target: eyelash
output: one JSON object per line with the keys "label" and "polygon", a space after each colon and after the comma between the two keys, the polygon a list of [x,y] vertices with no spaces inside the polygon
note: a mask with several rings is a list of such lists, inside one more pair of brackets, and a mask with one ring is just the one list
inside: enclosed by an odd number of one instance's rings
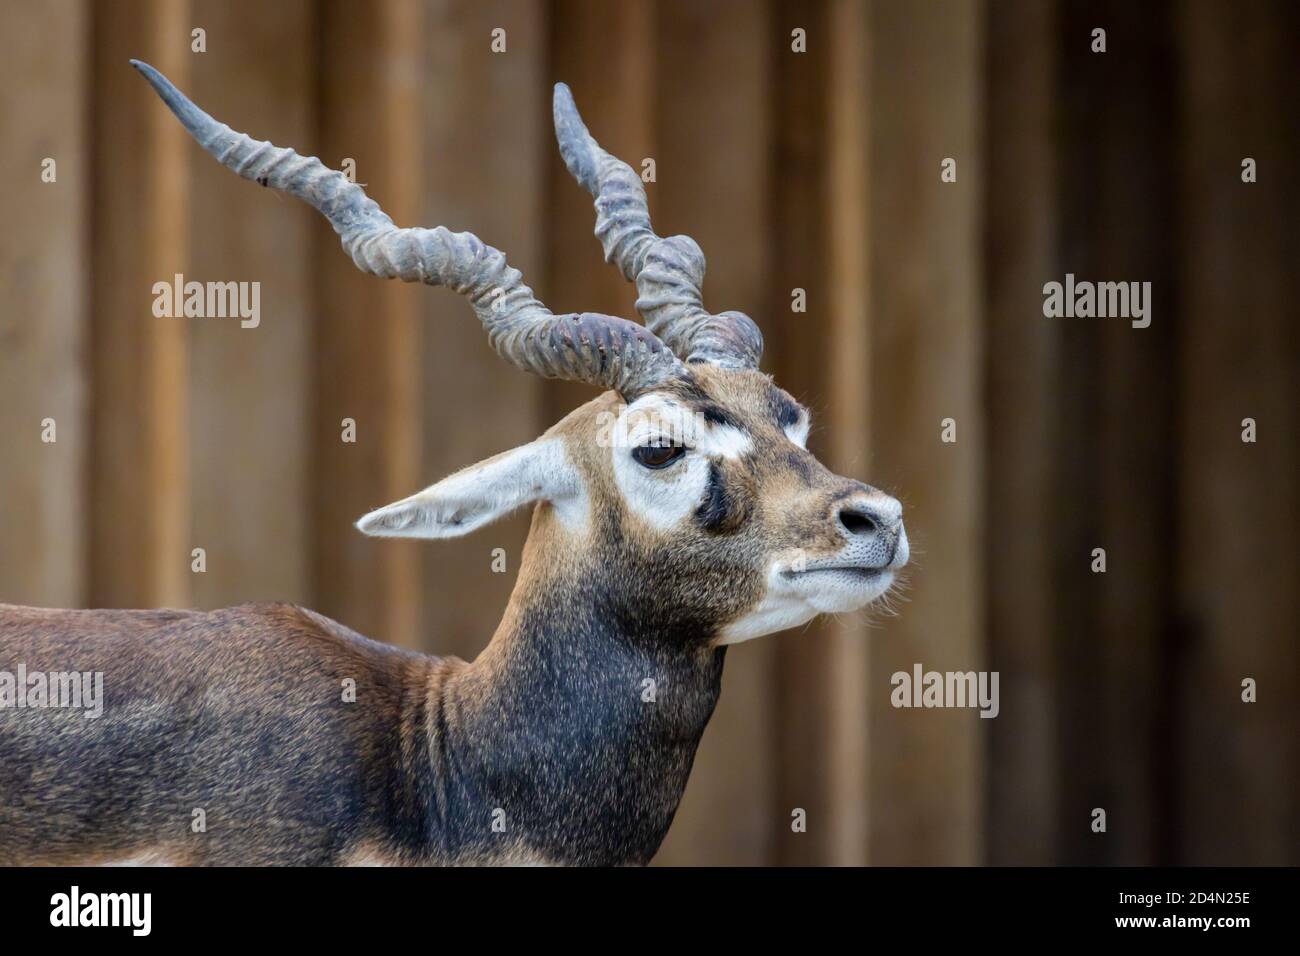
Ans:
{"label": "eyelash", "polygon": [[[678,444],[662,443],[654,441],[637,446],[632,452],[633,459],[641,466],[652,470],[661,470],[671,466],[684,457],[686,450],[685,446]],[[669,456],[661,461],[656,460],[652,453],[666,451],[672,452]]]}

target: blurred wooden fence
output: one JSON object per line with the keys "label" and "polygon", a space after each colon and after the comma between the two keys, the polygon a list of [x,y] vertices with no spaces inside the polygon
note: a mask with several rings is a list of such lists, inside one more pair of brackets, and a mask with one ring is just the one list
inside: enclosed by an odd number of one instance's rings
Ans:
{"label": "blurred wooden fence", "polygon": [[[552,308],[632,314],[633,290],[601,259],[588,198],[557,161],[548,116],[551,83],[570,82],[595,136],[626,159],[655,158],[651,203],[660,233],[690,232],[710,256],[709,302],[755,315],[768,337],[768,369],[819,412],[814,447],[829,465],[900,494],[918,556],[900,617],[829,622],[731,650],[722,698],[661,863],[1297,862],[1298,413],[1296,128],[1292,104],[1300,15],[1291,3],[853,2],[433,0],[389,3],[5,0],[0,45],[0,210],[0,600],[48,606],[212,606],[258,600],[297,601],[392,643],[472,658],[489,637],[509,593],[526,519],[445,545],[367,540],[351,528],[359,514],[538,433],[590,392],[530,379],[500,363],[455,295],[360,276],[314,211],[230,176],[196,148],[126,61],[150,60],[220,120],[337,165],[350,157],[367,189],[399,223],[466,227],[506,251]],[[889,674],[918,662],[933,670],[999,670],[1001,715],[891,708]],[[1042,285],[1063,275],[1154,283],[1154,323],[1043,318]],[[179,273],[188,279],[261,282],[262,322],[154,319],[151,285]],[[1240,702],[1242,678],[1259,680],[1259,703]],[[1090,832],[1092,807],[1108,809],[1108,833]],[[808,833],[790,832],[792,808],[808,811]],[[1107,548],[1107,574],[1090,573],[1094,547]],[[1240,442],[1244,417],[1258,420],[1258,443]],[[491,573],[495,547],[507,549],[509,574]],[[1259,182],[1240,182],[1245,156],[1258,161]],[[1091,52],[1093,28],[1107,29],[1108,52]],[[808,312],[791,312],[792,289],[806,290]],[[340,441],[342,419],[356,420],[356,444]],[[943,159],[957,160],[957,182],[940,181]],[[206,572],[191,573],[194,547],[206,549]],[[956,420],[957,442],[939,440],[945,418]],[[191,52],[193,29],[205,30],[206,52]]]}

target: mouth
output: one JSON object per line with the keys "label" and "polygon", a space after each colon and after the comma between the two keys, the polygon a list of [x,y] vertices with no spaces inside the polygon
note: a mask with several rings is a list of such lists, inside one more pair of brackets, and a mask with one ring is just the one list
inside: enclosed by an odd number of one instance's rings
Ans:
{"label": "mouth", "polygon": [[895,572],[892,568],[844,564],[817,564],[812,567],[803,566],[797,569],[774,562],[767,574],[767,592],[758,606],[739,621],[727,626],[719,642],[729,644],[805,624],[819,614],[852,612],[865,607],[885,595],[893,585]]}
{"label": "mouth", "polygon": [[780,578],[786,588],[819,613],[838,613],[856,610],[883,596],[893,583],[894,572],[891,568],[850,565],[833,565],[806,568],[798,570],[791,568],[780,571]]}
{"label": "mouth", "polygon": [[781,573],[788,580],[815,578],[820,575],[832,575],[839,576],[845,580],[856,581],[865,584],[873,584],[879,582],[884,576],[892,576],[891,572],[886,568],[849,566],[839,567],[820,567],[801,570],[787,569]]}

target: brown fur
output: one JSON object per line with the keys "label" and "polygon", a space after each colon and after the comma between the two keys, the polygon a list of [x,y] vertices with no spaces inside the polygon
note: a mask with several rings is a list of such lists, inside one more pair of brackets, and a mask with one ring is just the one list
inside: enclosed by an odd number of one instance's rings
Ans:
{"label": "brown fur", "polygon": [[[724,650],[714,646],[719,629],[755,605],[764,593],[763,569],[773,551],[794,547],[829,555],[842,545],[835,504],[866,486],[831,474],[780,430],[780,409],[792,402],[761,373],[700,367],[664,390],[686,406],[720,410],[752,437],[754,447],[743,459],[718,464],[725,493],[723,520],[659,531],[628,515],[611,472],[610,451],[596,440],[598,416],[620,408],[617,394],[602,395],[553,426],[586,483],[591,518],[580,532],[563,526],[547,503],[536,507],[519,579],[498,630],[473,664],[410,653],[372,642],[311,611],[285,605],[247,606],[215,611],[66,611],[0,606],[0,670],[103,671],[105,704],[100,720],[57,709],[0,711],[0,864],[106,862],[145,857],[194,864],[643,863],[650,859],[671,822],[719,689]],[[647,678],[659,688],[652,705],[640,696]],[[206,811],[206,831],[193,832],[194,810]],[[356,682],[356,703],[342,699],[347,679]]]}

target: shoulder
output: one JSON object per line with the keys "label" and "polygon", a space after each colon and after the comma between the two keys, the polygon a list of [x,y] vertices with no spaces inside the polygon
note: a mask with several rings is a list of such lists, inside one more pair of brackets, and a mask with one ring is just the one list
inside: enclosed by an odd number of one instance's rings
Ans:
{"label": "shoulder", "polygon": [[255,643],[271,640],[279,643],[320,645],[335,648],[340,652],[367,658],[416,661],[436,659],[423,654],[371,639],[343,624],[313,610],[289,603],[252,603],[206,612],[208,626],[236,640],[247,639]]}

